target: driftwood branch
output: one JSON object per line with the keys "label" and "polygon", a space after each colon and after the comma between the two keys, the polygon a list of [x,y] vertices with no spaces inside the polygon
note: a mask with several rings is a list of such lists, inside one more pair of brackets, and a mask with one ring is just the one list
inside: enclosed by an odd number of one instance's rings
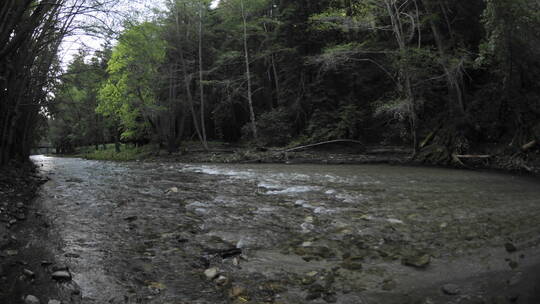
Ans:
{"label": "driftwood branch", "polygon": [[306,149],[315,147],[329,144],[342,143],[351,143],[358,144],[362,145],[363,143],[359,141],[353,140],[339,139],[341,140],[334,140],[322,142],[306,145],[301,146],[284,150],[279,151],[277,151],[281,153],[284,152],[291,152]]}
{"label": "driftwood branch", "polygon": [[461,159],[488,159],[492,157],[491,155],[455,155],[456,158]]}
{"label": "driftwood branch", "polygon": [[522,151],[527,151],[534,147],[538,144],[538,141],[536,140],[534,140],[526,144],[521,147]]}

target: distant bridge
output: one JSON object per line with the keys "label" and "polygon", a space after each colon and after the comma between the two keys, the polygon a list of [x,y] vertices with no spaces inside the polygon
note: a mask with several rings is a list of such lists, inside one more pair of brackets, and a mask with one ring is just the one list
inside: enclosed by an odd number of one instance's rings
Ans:
{"label": "distant bridge", "polygon": [[40,143],[32,149],[31,154],[34,155],[38,155],[47,154],[56,153],[56,148],[54,148],[51,144],[47,143]]}

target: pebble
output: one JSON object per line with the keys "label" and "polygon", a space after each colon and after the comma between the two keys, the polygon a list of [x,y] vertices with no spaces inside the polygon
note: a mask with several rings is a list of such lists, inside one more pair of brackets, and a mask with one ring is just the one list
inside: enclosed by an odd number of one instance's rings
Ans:
{"label": "pebble", "polygon": [[239,286],[235,286],[231,288],[230,292],[230,296],[234,298],[239,297],[245,294],[246,293],[246,289],[243,287]]}
{"label": "pebble", "polygon": [[61,302],[57,300],[52,299],[48,301],[48,304],[61,304]]}
{"label": "pebble", "polygon": [[178,193],[179,191],[180,190],[176,187],[172,187],[170,188],[165,192],[168,193]]}
{"label": "pebble", "polygon": [[458,295],[460,292],[460,288],[458,285],[452,284],[446,284],[441,287],[443,288],[441,288],[444,293],[448,295]]}
{"label": "pebble", "polygon": [[30,278],[31,278],[35,277],[35,273],[32,271],[28,269],[24,269],[23,271],[24,275],[25,275]]}
{"label": "pebble", "polygon": [[394,280],[388,279],[384,281],[381,287],[383,291],[390,291],[396,288],[397,287],[397,283]]}
{"label": "pebble", "polygon": [[511,260],[508,264],[511,269],[515,269],[519,267],[519,265],[516,261]]}
{"label": "pebble", "polygon": [[71,275],[68,271],[62,270],[58,271],[56,271],[52,274],[52,278],[59,281],[67,281],[71,280]]}
{"label": "pebble", "polygon": [[517,251],[517,250],[516,246],[512,243],[509,242],[504,244],[505,248],[508,253],[512,253],[516,251]]}
{"label": "pebble", "polygon": [[327,294],[323,296],[323,300],[324,300],[328,303],[337,303],[337,299],[336,295],[332,294]]}
{"label": "pebble", "polygon": [[228,278],[222,275],[220,275],[215,281],[218,286],[222,286],[226,285],[229,281]]}
{"label": "pebble", "polygon": [[521,282],[522,278],[522,272],[519,272],[514,275],[508,280],[508,284],[509,286],[513,286],[517,285]]}
{"label": "pebble", "polygon": [[210,280],[212,280],[218,276],[219,272],[217,268],[213,267],[213,268],[206,269],[204,272],[205,276]]}
{"label": "pebble", "polygon": [[40,300],[36,297],[32,295],[27,295],[29,296],[26,296],[24,300],[25,304],[40,304]]}

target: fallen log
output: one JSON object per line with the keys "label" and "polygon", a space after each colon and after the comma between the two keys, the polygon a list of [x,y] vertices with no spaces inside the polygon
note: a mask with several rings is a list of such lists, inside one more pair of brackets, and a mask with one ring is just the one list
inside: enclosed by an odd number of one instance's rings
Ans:
{"label": "fallen log", "polygon": [[455,155],[456,158],[460,159],[464,158],[465,159],[487,159],[493,157],[490,155]]}
{"label": "fallen log", "polygon": [[538,144],[537,140],[534,140],[526,144],[521,147],[522,151],[527,151],[532,148]]}
{"label": "fallen log", "polygon": [[355,140],[352,140],[341,139],[337,140],[334,140],[321,142],[297,147],[278,151],[279,152],[291,152],[315,147],[325,145],[339,143],[351,143],[363,145],[363,143],[359,141]]}

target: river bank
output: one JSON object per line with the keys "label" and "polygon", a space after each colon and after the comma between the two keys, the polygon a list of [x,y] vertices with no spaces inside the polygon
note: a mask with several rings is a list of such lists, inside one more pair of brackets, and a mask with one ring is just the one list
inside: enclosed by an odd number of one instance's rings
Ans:
{"label": "river bank", "polygon": [[430,166],[462,169],[487,170],[536,176],[540,176],[540,147],[526,151],[514,151],[500,145],[484,146],[475,153],[464,155],[455,155],[452,160],[446,163],[431,163],[419,160],[413,157],[413,152],[410,147],[400,146],[364,145],[348,142],[341,142],[300,149],[262,147],[256,148],[243,145],[235,145],[217,142],[209,143],[209,150],[202,149],[199,143],[187,142],[179,152],[171,153],[149,146],[134,148],[136,147],[123,146],[121,153],[115,152],[113,147],[109,146],[106,150],[84,150],[84,153],[78,153],[74,157],[97,160],[160,162],[192,163],[271,164],[314,164],[337,165],[382,164],[417,166]]}
{"label": "river bank", "polygon": [[56,301],[69,301],[69,303],[77,303],[78,287],[74,284],[60,286],[53,276],[55,268],[60,266],[55,261],[54,249],[60,245],[60,241],[54,236],[50,234],[50,219],[43,216],[42,209],[35,200],[41,186],[49,179],[40,174],[33,163],[27,163],[17,163],[1,169],[0,178],[0,303],[13,304],[18,303],[35,304],[39,299],[41,303],[61,303]]}

